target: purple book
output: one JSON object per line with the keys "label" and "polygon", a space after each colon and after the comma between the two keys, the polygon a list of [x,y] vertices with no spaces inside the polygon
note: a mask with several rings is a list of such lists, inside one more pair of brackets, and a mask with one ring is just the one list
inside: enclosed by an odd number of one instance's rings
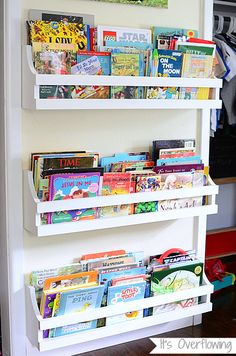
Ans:
{"label": "purple book", "polygon": [[[75,173],[61,174],[57,174],[50,176],[49,193],[49,201],[56,200],[79,199],[79,198],[92,197],[97,196],[99,192],[100,172],[86,172],[84,173]],[[52,215],[50,212],[48,215],[48,223],[52,223]]]}
{"label": "purple book", "polygon": [[[43,318],[48,318],[52,317],[52,313],[53,309],[54,301],[56,297],[57,293],[54,293],[46,295],[46,298],[43,313]],[[48,338],[49,334],[49,330],[43,330],[43,338]]]}
{"label": "purple book", "polygon": [[179,165],[161,166],[157,166],[153,167],[153,171],[158,174],[173,173],[177,173],[188,172],[204,170],[204,164],[188,164],[184,165]]}

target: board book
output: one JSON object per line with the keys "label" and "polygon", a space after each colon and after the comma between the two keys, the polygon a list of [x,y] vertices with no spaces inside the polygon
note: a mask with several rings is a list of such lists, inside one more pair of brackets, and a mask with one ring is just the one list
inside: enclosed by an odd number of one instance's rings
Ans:
{"label": "board book", "polygon": [[[84,311],[100,307],[104,291],[104,286],[95,286],[97,287],[85,288],[61,293],[60,296],[59,306],[56,312],[56,316],[64,315],[69,313],[73,313],[86,312]],[[63,336],[63,335],[72,334],[80,331],[92,329],[96,328],[97,324],[97,320],[92,320],[67,326],[59,327],[55,328],[52,333],[52,337]]]}
{"label": "board book", "polygon": [[[143,299],[145,293],[146,283],[144,280],[139,282],[133,282],[127,285],[120,285],[112,286],[108,287],[107,305],[115,305],[119,303],[123,303]],[[106,318],[106,326],[111,325],[122,322],[138,319],[143,317],[143,310],[139,310],[137,311],[132,311],[122,314],[109,317]]]}

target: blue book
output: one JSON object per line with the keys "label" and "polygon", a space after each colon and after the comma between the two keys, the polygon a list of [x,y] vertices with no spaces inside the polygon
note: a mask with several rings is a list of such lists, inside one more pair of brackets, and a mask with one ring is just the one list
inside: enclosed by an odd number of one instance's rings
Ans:
{"label": "blue book", "polygon": [[[120,41],[116,41],[106,40],[105,42],[105,46],[110,47],[123,47],[136,48],[141,50],[145,50],[152,49],[153,47],[153,45],[149,43],[137,42]],[[101,50],[101,47],[100,48]]]}
{"label": "blue book", "polygon": [[[55,313],[55,316],[59,316],[70,313],[77,313],[81,312],[95,308],[100,308],[104,291],[104,286],[98,286],[87,288],[82,288],[77,290],[73,290],[65,292],[61,292],[60,296],[60,300],[58,308]],[[97,320],[92,320],[71,325],[60,327],[55,328],[51,334],[50,333],[51,337],[64,336],[62,335],[72,334],[80,331],[92,329],[96,328],[97,324]]]}
{"label": "blue book", "polygon": [[[122,285],[112,286],[108,288],[107,305],[115,305],[118,303],[124,303],[136,300],[143,299],[145,294],[146,284],[145,280],[142,282],[138,282],[127,285]],[[126,313],[113,316],[106,318],[106,325],[112,325],[117,323],[136,319],[143,318],[143,310],[136,310],[134,311],[126,312]]]}
{"label": "blue book", "polygon": [[73,74],[77,74],[77,73],[81,74],[102,75],[110,75],[111,73],[111,56],[109,52],[98,52],[88,51],[84,51],[82,52],[78,52],[77,55],[77,63],[76,65],[72,67],[71,72]]}
{"label": "blue book", "polygon": [[199,156],[186,156],[188,157],[172,158],[162,159],[158,159],[156,163],[158,165],[156,166],[169,165],[175,165],[188,164],[192,163],[190,164],[200,164],[201,162],[201,157]]}
{"label": "blue book", "polygon": [[135,161],[146,160],[148,159],[147,155],[148,154],[144,152],[139,154],[131,153],[118,153],[111,157],[105,157],[101,158],[100,163],[101,166],[104,167],[104,172],[109,172],[111,167],[112,162],[113,163],[129,161]]}
{"label": "blue book", "polygon": [[182,65],[183,59],[183,55],[181,51],[171,50],[158,50],[158,76],[161,77],[180,77],[181,75]]}

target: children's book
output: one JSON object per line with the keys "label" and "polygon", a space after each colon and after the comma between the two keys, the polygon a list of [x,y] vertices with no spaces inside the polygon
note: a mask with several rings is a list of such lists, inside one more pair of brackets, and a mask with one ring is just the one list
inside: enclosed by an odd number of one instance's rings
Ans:
{"label": "children's book", "polygon": [[116,41],[137,42],[152,44],[151,34],[151,30],[147,29],[128,28],[124,27],[104,26],[98,25],[97,28],[97,46],[101,46],[105,45],[105,41],[107,40],[112,41]]}
{"label": "children's book", "polygon": [[[65,292],[61,292],[59,306],[56,312],[56,316],[64,315],[70,313],[77,313],[82,312],[96,308],[100,308],[104,291],[104,286],[99,286],[88,288],[84,288],[76,290]],[[93,320],[62,327],[58,327],[53,330],[52,337],[62,336],[75,333],[80,331],[92,329],[96,328],[97,324],[97,320]]]}
{"label": "children's book", "polygon": [[158,211],[158,202],[156,201],[151,201],[147,202],[142,202],[134,204],[134,213],[137,214],[146,213],[150,213]]}
{"label": "children's book", "polygon": [[[199,262],[184,265],[174,268],[157,271],[154,271],[151,278],[151,289],[154,296],[167,293],[172,293],[178,291],[194,288],[199,286],[202,282],[203,264]],[[161,312],[163,312],[177,309],[178,308],[180,309],[194,305],[198,303],[198,298],[189,298],[189,299],[163,305],[159,306],[153,308],[153,314],[155,315]]]}
{"label": "children's book", "polygon": [[98,275],[97,271],[91,271],[87,272],[80,272],[75,274],[61,275],[50,277],[45,279],[43,290],[63,288],[77,285],[86,284],[92,282],[96,282],[97,280]]}
{"label": "children's book", "polygon": [[181,87],[179,90],[179,99],[186,100],[205,100],[209,99],[210,92],[210,88],[206,88],[200,87],[201,88],[185,87]]}
{"label": "children's book", "polygon": [[118,256],[126,253],[126,251],[124,250],[111,250],[113,251],[109,251],[94,253],[82,255],[80,259],[81,261],[88,260],[92,259],[101,258],[112,256]]}
{"label": "children's book", "polygon": [[79,51],[80,50],[87,50],[87,40],[86,36],[84,32],[84,25],[80,23],[74,23],[50,21],[37,20],[35,21],[28,21],[29,29],[29,36],[30,44],[34,42],[57,43],[76,44]]}
{"label": "children's book", "polygon": [[[127,285],[120,285],[112,286],[108,287],[107,305],[115,305],[118,303],[123,303],[136,300],[143,299],[145,293],[146,283],[144,280],[139,282],[133,282]],[[143,310],[139,310],[137,311],[132,311],[122,314],[109,317],[106,318],[106,326],[111,325],[122,322],[142,318],[143,316]]]}
{"label": "children's book", "polygon": [[143,275],[130,276],[126,277],[122,277],[116,278],[112,280],[112,286],[125,285],[137,282],[141,282],[146,280],[146,275],[143,274]]}
{"label": "children's book", "polygon": [[202,163],[201,158],[200,156],[190,156],[190,157],[172,158],[162,159],[158,159],[157,162],[157,166],[168,165],[182,165],[186,163],[187,164],[198,164]]}
{"label": "children's book", "polygon": [[79,263],[74,263],[72,264],[58,266],[40,270],[32,271],[29,277],[30,281],[30,285],[34,287],[35,289],[37,301],[41,298],[41,296],[45,279],[59,275],[65,275],[77,273],[82,271],[82,265]]}
{"label": "children's book", "polygon": [[191,198],[186,198],[167,200],[159,201],[158,204],[158,211],[168,211],[177,209],[188,208],[192,208],[202,206],[203,201],[203,197],[189,197]]}
{"label": "children's book", "polygon": [[102,195],[123,194],[129,194],[130,190],[131,182],[131,175],[128,173],[104,173],[103,178],[102,191]]}
{"label": "children's book", "polygon": [[157,174],[152,171],[153,167],[150,169],[146,169],[140,170],[130,171],[131,177],[131,184],[130,193],[134,193],[136,192],[136,188],[137,178],[141,176],[145,177],[146,176],[153,176]]}
{"label": "children's book", "polygon": [[85,23],[94,26],[94,15],[89,14],[75,13],[55,11],[50,11],[34,9],[30,9],[28,12],[28,16],[29,20],[38,20],[51,21],[55,21],[59,22],[62,21],[72,23],[81,23],[79,24]]}
{"label": "children's book", "polygon": [[179,97],[179,88],[177,87],[149,87],[147,88],[146,97],[148,99],[163,99],[161,100],[168,99],[172,99],[170,100],[178,99]]}
{"label": "children's book", "polygon": [[[56,298],[57,294],[57,292],[52,292],[46,291],[45,296],[43,294],[42,299],[45,299],[41,312],[42,317],[44,318],[48,318],[52,317],[54,302]],[[48,330],[43,330],[43,338],[48,338],[49,336],[49,330],[47,329]]]}
{"label": "children's book", "polygon": [[181,75],[183,56],[182,52],[178,51],[166,50],[158,50],[158,76],[161,77],[180,77]]}
{"label": "children's book", "polygon": [[158,48],[158,41],[159,39],[163,39],[168,40],[168,49],[170,49],[172,40],[174,39],[183,38],[193,37],[196,38],[198,37],[198,31],[191,29],[174,28],[168,27],[164,27],[152,26],[151,28],[152,32],[154,48]]}
{"label": "children's book", "polygon": [[76,67],[72,67],[72,74],[79,74],[100,75],[110,75],[111,67],[111,56],[109,52],[99,52],[86,51],[82,52],[77,52],[77,65],[74,66]]}
{"label": "children's book", "polygon": [[95,85],[85,86],[73,85],[75,86],[71,86],[70,91],[71,89],[71,98],[74,99],[105,99],[109,98],[110,93],[109,88],[108,86],[97,86]]}
{"label": "children's book", "polygon": [[40,85],[39,88],[39,99],[71,99],[71,97],[70,86],[65,85]]}
{"label": "children's book", "polygon": [[152,159],[155,163],[158,158],[159,160],[159,153],[160,149],[169,148],[194,148],[195,146],[195,140],[193,139],[173,139],[169,140],[154,140],[152,143]]}
{"label": "children's book", "polygon": [[149,152],[140,152],[136,153],[132,152],[130,153],[118,153],[113,156],[109,157],[102,157],[100,161],[100,165],[103,167],[105,172],[109,172],[111,167],[111,164],[123,161],[123,162],[128,161],[135,161],[148,160],[149,158]]}
{"label": "children's book", "polygon": [[191,42],[179,41],[177,41],[176,44],[176,50],[182,51],[184,53],[198,55],[207,55],[213,57],[214,57],[216,45],[214,44],[207,44]]}
{"label": "children's book", "polygon": [[161,166],[159,167],[157,166],[153,168],[153,171],[157,173],[157,174],[172,173],[191,172],[199,171],[203,171],[204,169],[204,164],[183,164],[185,165]]}
{"label": "children's book", "polygon": [[159,157],[160,159],[171,158],[183,157],[194,156],[195,154],[195,148],[167,148],[169,149],[163,148],[165,149],[160,149],[159,153]]}
{"label": "children's book", "polygon": [[185,53],[184,56],[183,60],[182,73],[182,77],[191,78],[208,78],[212,77],[213,65],[213,63],[214,57],[209,55],[202,55],[190,53]]}
{"label": "children's book", "polygon": [[191,172],[183,172],[185,173],[181,173],[173,174],[175,173],[167,174],[161,174],[161,178],[160,187],[161,190],[169,189],[173,189],[190,188],[193,186],[193,173]]}
{"label": "children's book", "polygon": [[116,173],[123,172],[129,172],[139,170],[150,169],[154,166],[154,162],[152,161],[143,160],[139,161],[122,162],[112,163],[111,166],[111,172],[118,172]]}
{"label": "children's book", "polygon": [[155,191],[160,190],[161,177],[156,175],[151,176],[147,175],[149,176],[138,176],[137,179],[136,188],[136,192],[151,192]]}
{"label": "children's book", "polygon": [[71,53],[64,50],[60,51],[35,52],[34,55],[34,63],[35,69],[38,74],[70,74],[71,70]]}

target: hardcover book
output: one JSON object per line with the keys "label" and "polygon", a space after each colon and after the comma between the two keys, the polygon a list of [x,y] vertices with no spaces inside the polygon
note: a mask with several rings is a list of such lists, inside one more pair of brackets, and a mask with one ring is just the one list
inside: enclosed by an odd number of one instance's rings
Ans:
{"label": "hardcover book", "polygon": [[[64,315],[70,313],[77,313],[96,308],[100,308],[104,290],[104,286],[95,286],[97,287],[85,288],[79,289],[66,292],[61,292],[60,297],[59,306],[56,313],[56,316]],[[71,325],[60,327],[54,328],[52,333],[52,337],[62,336],[75,333],[80,331],[92,329],[96,328],[97,324],[97,320],[91,320],[93,321],[88,321]]]}
{"label": "hardcover book", "polygon": [[80,50],[87,50],[87,40],[86,36],[84,32],[84,25],[79,23],[58,22],[54,21],[49,21],[37,20],[35,21],[28,21],[29,27],[29,35],[30,43],[37,42],[53,43],[57,43],[76,44],[79,51]]}
{"label": "hardcover book", "polygon": [[[112,286],[108,287],[107,305],[115,305],[118,303],[123,303],[136,300],[143,299],[145,293],[146,283],[144,280],[139,282],[133,282],[127,285],[120,285]],[[132,311],[122,314],[109,317],[106,318],[106,326],[110,325],[131,320],[138,319],[143,317],[143,310]]]}
{"label": "hardcover book", "polygon": [[206,55],[202,55],[189,53],[185,53],[184,55],[183,62],[182,73],[182,77],[189,78],[209,78],[212,76],[213,66],[213,62],[214,58],[212,54],[212,56]]}
{"label": "hardcover book", "polygon": [[158,50],[158,76],[161,77],[180,77],[181,75],[183,56],[182,52],[178,51],[166,50]]}

